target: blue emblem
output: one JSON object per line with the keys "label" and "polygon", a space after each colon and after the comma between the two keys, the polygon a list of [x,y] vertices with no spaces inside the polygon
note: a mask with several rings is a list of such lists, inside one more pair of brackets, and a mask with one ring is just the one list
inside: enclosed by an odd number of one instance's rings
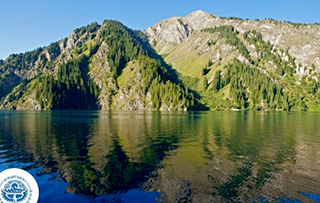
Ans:
{"label": "blue emblem", "polygon": [[15,203],[23,201],[28,195],[28,190],[25,185],[24,183],[19,180],[12,180],[8,182],[7,182],[4,187],[1,191],[2,198],[3,197],[6,201]]}

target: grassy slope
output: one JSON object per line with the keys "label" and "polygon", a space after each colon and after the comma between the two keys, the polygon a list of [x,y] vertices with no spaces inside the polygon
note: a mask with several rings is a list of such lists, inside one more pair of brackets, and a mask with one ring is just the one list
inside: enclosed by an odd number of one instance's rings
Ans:
{"label": "grassy slope", "polygon": [[[215,49],[218,49],[225,42],[221,39],[212,34],[195,33],[191,38],[178,45],[172,45],[168,47],[162,55],[165,61],[173,67],[180,75],[181,80],[186,86],[199,94],[201,98],[200,102],[208,107],[212,110],[217,109],[224,109],[229,107],[233,102],[229,100],[230,88],[230,84],[228,85],[218,92],[212,91],[212,84],[210,84],[216,72],[222,69],[226,64],[231,63],[233,59],[237,57],[239,54],[235,47],[227,54],[223,57],[222,61],[218,60],[214,60],[214,64],[209,67],[207,65],[209,60],[215,59]],[[319,107],[320,100],[314,96],[309,94],[308,93],[304,85],[302,86],[297,84],[298,76],[289,77],[289,76],[281,77],[275,73],[275,70],[270,68],[264,63],[260,63],[259,67],[266,71],[270,76],[280,82],[289,93],[297,93],[300,95],[305,95],[305,100],[309,111],[320,111],[320,105]],[[205,91],[202,87],[202,84],[204,75],[202,74],[204,66],[208,70],[205,76],[209,82],[208,87]],[[211,46],[207,45],[208,39],[212,39],[216,42],[213,48],[212,46],[210,51],[203,51],[204,47]],[[237,36],[247,47],[250,43],[244,40],[244,39],[241,33]],[[195,40],[199,43],[195,47]]]}

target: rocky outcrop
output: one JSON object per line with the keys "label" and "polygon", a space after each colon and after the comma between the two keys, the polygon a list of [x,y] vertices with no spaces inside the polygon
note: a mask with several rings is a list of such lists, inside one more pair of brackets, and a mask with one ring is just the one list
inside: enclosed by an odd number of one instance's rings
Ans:
{"label": "rocky outcrop", "polygon": [[112,72],[108,62],[107,56],[108,46],[105,42],[102,42],[102,43],[98,50],[91,59],[89,76],[98,86],[101,92],[99,95],[98,101],[101,107],[101,109],[105,110],[109,110],[111,109],[112,97],[113,92],[117,91],[117,85],[115,80],[114,80]]}
{"label": "rocky outcrop", "polygon": [[189,32],[190,32],[187,25],[183,22],[182,18],[173,18],[171,19],[165,20],[151,27],[147,28],[145,32],[146,32],[149,37],[150,42],[155,46],[163,47],[165,48],[166,43],[171,43],[178,44],[182,42],[189,36]]}
{"label": "rocky outcrop", "polygon": [[[296,62],[298,66],[300,62],[303,66],[307,66],[311,67],[314,63],[319,70],[320,68],[319,62],[316,58],[320,57],[320,25],[310,25],[296,24],[285,22],[281,22],[273,20],[266,20],[256,21],[244,20],[233,18],[221,18],[199,10],[194,12],[193,12],[184,17],[176,17],[164,20],[151,27],[146,29],[145,32],[149,37],[150,43],[156,48],[158,48],[160,54],[164,53],[166,49],[170,46],[170,43],[178,44],[184,41],[192,34],[191,30],[199,31],[206,28],[217,27],[227,25],[232,25],[242,33],[251,30],[256,30],[262,33],[264,41],[269,41],[273,44],[284,50],[288,50],[291,55],[297,59]],[[182,25],[178,25],[180,21]],[[183,28],[188,28],[187,30]]]}

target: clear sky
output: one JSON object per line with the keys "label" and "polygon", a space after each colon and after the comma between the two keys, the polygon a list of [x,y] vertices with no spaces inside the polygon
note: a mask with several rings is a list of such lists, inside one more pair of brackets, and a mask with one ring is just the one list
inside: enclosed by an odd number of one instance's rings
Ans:
{"label": "clear sky", "polygon": [[28,0],[0,0],[0,59],[6,58],[9,54],[22,52],[34,49],[38,47],[44,46],[68,36],[73,29],[86,25],[92,22],[102,23],[103,19],[112,19],[119,20],[130,28],[139,29],[144,29],[154,24],[163,19],[175,16],[184,16],[193,11],[200,9],[215,15],[227,17],[231,16],[244,18],[255,19],[273,18],[273,19],[305,23],[311,23],[320,22],[320,0],[216,0],[114,0]]}

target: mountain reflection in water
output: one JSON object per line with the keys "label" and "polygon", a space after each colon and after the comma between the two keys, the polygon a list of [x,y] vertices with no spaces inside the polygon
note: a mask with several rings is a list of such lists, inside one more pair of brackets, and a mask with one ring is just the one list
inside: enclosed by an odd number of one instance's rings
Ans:
{"label": "mountain reflection in water", "polygon": [[12,167],[24,168],[36,176],[40,189],[40,202],[74,201],[81,202],[154,202],[158,201],[169,202],[281,202],[297,200],[303,202],[311,202],[320,201],[320,117],[320,113],[234,112],[164,112],[114,112],[92,111],[64,111],[38,112],[0,111],[0,171]]}

